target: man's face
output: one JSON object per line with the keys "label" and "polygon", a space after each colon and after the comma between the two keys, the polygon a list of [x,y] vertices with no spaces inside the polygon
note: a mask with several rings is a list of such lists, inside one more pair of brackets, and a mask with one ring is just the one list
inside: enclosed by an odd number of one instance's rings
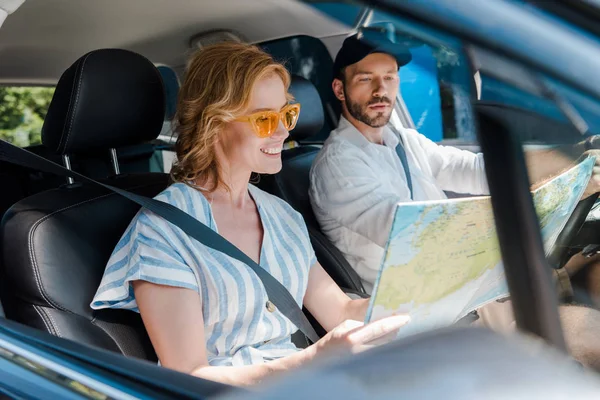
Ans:
{"label": "man's face", "polygon": [[347,67],[344,72],[344,82],[336,79],[333,84],[334,91],[339,100],[344,102],[349,114],[355,119],[371,127],[378,128],[386,125],[390,118],[395,102],[399,86],[398,68],[396,60],[390,55],[382,53],[375,53],[369,55],[360,61]]}

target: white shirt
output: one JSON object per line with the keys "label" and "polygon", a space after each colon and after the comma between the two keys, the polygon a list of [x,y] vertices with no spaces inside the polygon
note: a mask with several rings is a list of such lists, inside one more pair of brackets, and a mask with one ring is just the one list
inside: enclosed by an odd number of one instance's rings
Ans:
{"label": "white shirt", "polygon": [[[323,232],[345,256],[361,278],[366,290],[370,293],[379,271],[395,208],[398,203],[411,201],[404,169],[395,149],[400,140],[388,126],[383,133],[383,145],[371,143],[347,120],[342,117],[337,129],[332,132],[314,161],[310,173],[310,197],[313,210]],[[476,154],[466,151],[438,145],[416,131],[411,129],[398,128],[405,148],[413,186],[413,201],[446,199],[445,191],[474,194],[488,194],[488,189],[482,153]]]}
{"label": "white shirt", "polygon": [[[278,310],[267,309],[266,304],[268,297],[264,287],[256,273],[243,263],[215,250],[209,248],[187,235],[179,228],[146,209],[142,209],[132,221],[110,257],[100,285],[91,305],[92,309],[121,308],[139,312],[131,282],[137,280],[143,280],[157,284],[184,288],[197,291],[201,299],[208,361],[213,366],[258,364],[298,352],[290,337],[298,328]],[[315,264],[316,260],[302,216],[282,200],[249,184],[249,192],[256,204],[264,231],[259,264],[288,289],[300,308],[306,291],[310,267]],[[218,232],[211,205],[202,193],[182,183],[175,183],[158,195],[156,199],[174,205]]]}

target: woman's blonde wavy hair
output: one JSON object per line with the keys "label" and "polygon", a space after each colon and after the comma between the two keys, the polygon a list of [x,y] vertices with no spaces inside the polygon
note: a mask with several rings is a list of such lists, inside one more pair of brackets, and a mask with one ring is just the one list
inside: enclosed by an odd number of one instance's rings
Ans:
{"label": "woman's blonde wavy hair", "polygon": [[287,93],[290,83],[290,75],[283,65],[277,62],[268,54],[253,45],[231,42],[223,42],[206,47],[196,52],[192,57],[188,66],[184,81],[179,92],[177,109],[174,121],[174,129],[177,134],[176,151],[177,159],[171,171],[171,179],[175,182],[181,182],[192,186],[198,181],[208,184],[202,188],[210,193],[222,186],[227,187],[221,175],[215,151],[215,144],[225,125],[241,116],[248,108],[253,87],[260,79],[272,75],[277,75],[282,79],[289,101],[292,97]]}

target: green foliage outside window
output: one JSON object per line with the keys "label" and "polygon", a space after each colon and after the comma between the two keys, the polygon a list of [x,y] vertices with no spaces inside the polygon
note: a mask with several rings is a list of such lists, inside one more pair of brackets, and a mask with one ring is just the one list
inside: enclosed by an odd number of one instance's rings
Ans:
{"label": "green foliage outside window", "polygon": [[14,87],[0,86],[0,138],[21,147],[39,144],[41,143],[41,129],[51,100],[54,92],[54,87]]}

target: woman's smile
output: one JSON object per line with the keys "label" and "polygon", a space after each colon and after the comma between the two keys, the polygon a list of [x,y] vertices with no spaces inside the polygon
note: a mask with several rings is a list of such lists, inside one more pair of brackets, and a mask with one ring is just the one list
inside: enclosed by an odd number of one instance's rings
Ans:
{"label": "woman's smile", "polygon": [[282,144],[278,144],[280,145],[275,145],[268,147],[264,147],[260,149],[261,152],[268,156],[278,156],[281,154],[282,148]]}

